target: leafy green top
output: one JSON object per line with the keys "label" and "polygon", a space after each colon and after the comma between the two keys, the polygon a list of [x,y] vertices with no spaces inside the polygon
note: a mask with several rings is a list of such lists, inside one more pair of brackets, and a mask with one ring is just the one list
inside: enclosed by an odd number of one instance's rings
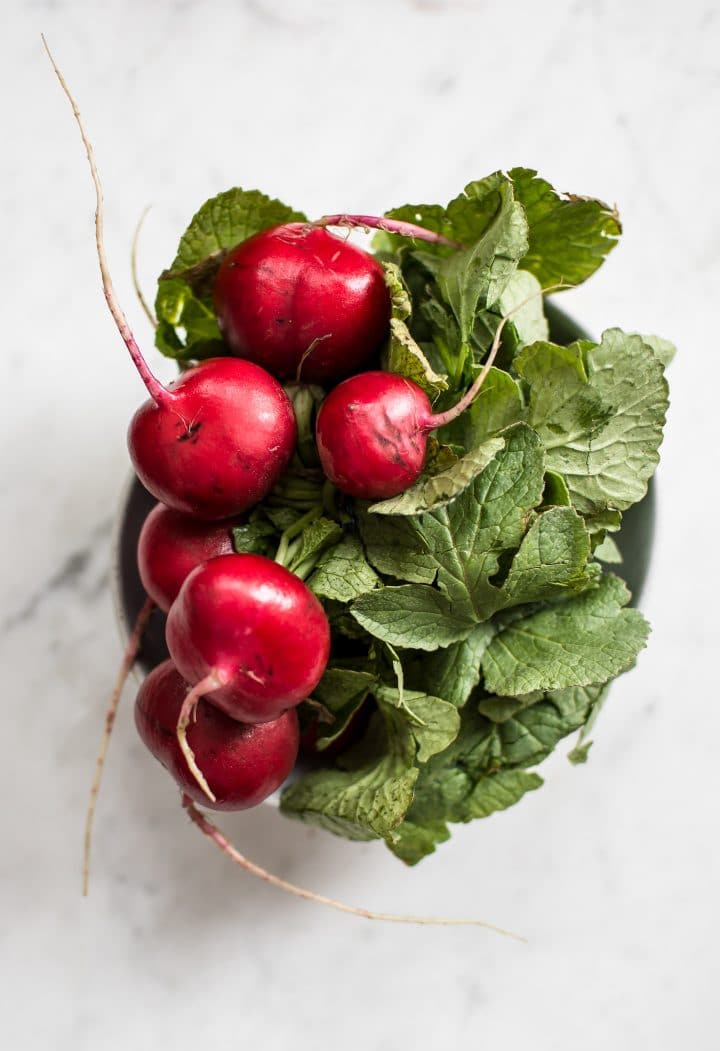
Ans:
{"label": "leafy green top", "polygon": [[[622,564],[620,551],[609,534],[619,529],[623,512],[643,498],[657,462],[667,404],[664,370],[674,350],[665,339],[608,329],[599,341],[553,342],[542,295],[551,285],[577,285],[595,272],[621,234],[617,212],[598,200],[559,194],[531,169],[517,168],[474,181],[446,205],[405,205],[386,214],[437,231],[460,248],[381,233],[374,238],[391,296],[392,316],[382,366],[421,385],[440,412],[454,404],[480,370],[502,319],[507,318],[497,359],[472,407],[433,438],[424,474],[411,490],[371,506],[329,492],[314,451],[312,420],[322,393],[315,388],[290,389],[302,437],[294,463],[277,488],[234,532],[235,548],[276,557],[303,578],[325,606],[333,632],[332,660],[314,695],[300,710],[304,722],[313,724],[320,764],[284,790],[283,812],[353,839],[382,839],[397,856],[412,865],[449,837],[448,825],[501,811],[543,783],[534,768],[572,731],[582,730],[571,760],[584,763],[591,742],[586,738],[612,679],[632,666],[650,630],[621,580],[600,563]],[[257,191],[234,189],[207,202],[191,221],[172,264],[159,280],[157,345],[183,362],[225,352],[212,309],[212,282],[226,250],[265,227],[306,217]]]}

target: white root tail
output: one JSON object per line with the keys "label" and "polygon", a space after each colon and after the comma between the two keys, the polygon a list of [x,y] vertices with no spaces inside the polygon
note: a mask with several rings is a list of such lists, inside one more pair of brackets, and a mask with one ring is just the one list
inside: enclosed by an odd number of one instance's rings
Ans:
{"label": "white root tail", "polygon": [[107,708],[103,733],[97,757],[86,816],[84,842],[82,883],[83,895],[87,896],[88,892],[93,823],[105,761],[121,695],[129,674],[137,658],[143,634],[154,606],[153,601],[147,597],[138,615],[127,645],[118,673],[117,679]]}
{"label": "white root tail", "polygon": [[64,78],[51,53],[45,37],[41,35],[42,42],[59,83],[71,106],[85,148],[96,195],[95,228],[97,254],[105,298],[111,314],[151,398],[159,405],[167,405],[172,403],[173,395],[155,376],[150,369],[136,341],[116,296],[110,274],[104,250],[103,223],[103,192],[92,146],[85,129],[78,106]]}
{"label": "white root tail", "polygon": [[198,809],[187,795],[183,795],[182,802],[192,822],[224,853],[236,864],[252,875],[257,877],[285,892],[306,900],[366,919],[395,923],[419,925],[460,926],[479,926],[499,934],[526,943],[525,938],[515,933],[479,919],[441,918],[410,916],[382,913],[344,903],[301,887],[274,875],[241,854],[214,824]]}
{"label": "white root tail", "polygon": [[143,293],[139,278],[137,260],[139,239],[146,218],[151,206],[147,205],[141,214],[134,232],[131,248],[131,273],[133,286],[138,300],[141,307],[153,329],[157,328],[157,321]]}
{"label": "white root tail", "polygon": [[198,703],[203,696],[219,688],[223,684],[217,673],[213,671],[195,684],[185,697],[179,714],[176,732],[178,743],[189,769],[200,788],[212,802],[216,802],[216,798],[198,765],[193,751],[187,739],[187,729],[190,722],[195,716]]}

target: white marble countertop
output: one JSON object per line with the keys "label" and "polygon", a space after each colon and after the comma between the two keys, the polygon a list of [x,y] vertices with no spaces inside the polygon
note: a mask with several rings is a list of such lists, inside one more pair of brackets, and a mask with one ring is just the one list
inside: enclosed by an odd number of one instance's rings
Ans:
{"label": "white marble countertop", "polygon": [[[22,1051],[296,1049],[338,1046],[353,1051],[471,1046],[552,1051],[715,1049],[720,868],[717,657],[717,562],[695,557],[717,548],[716,441],[718,385],[720,15],[711,0],[559,0],[554,4],[387,0],[248,0],[244,2],[11,0],[4,7],[0,71],[4,109],[2,174],[4,410],[0,419],[3,577],[0,638],[3,698],[0,948],[3,966],[2,1044]],[[367,924],[290,899],[236,871],[183,818],[168,779],[137,742],[126,695],[101,795],[90,898],[79,897],[82,815],[105,701],[120,653],[109,593],[109,529],[126,469],[125,426],[143,393],[105,310],[93,251],[91,187],[76,129],[40,48],[39,31],[45,31],[85,113],[106,187],[108,252],[120,297],[146,346],[152,337],[132,295],[127,254],[137,216],[153,202],[141,249],[143,281],[150,288],[197,203],[230,184],[256,185],[312,212],[378,211],[406,200],[446,200],[471,178],[518,163],[535,166],[559,187],[619,202],[627,232],[607,267],[563,303],[594,332],[610,324],[665,334],[681,346],[672,371],[673,403],[659,485],[660,505],[652,577],[643,602],[655,633],[636,670],[618,684],[598,726],[590,763],[573,769],[561,752],[545,765],[546,786],[511,811],[453,831],[453,840],[415,870],[407,870],[380,845],[353,845],[288,821],[265,808],[223,822],[248,854],[285,877],[351,901],[386,909],[480,915],[527,934],[526,946],[478,930],[414,929]]]}

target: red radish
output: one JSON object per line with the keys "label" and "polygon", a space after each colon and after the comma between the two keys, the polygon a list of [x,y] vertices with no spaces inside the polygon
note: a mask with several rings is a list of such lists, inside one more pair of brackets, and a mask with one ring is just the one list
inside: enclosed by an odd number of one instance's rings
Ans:
{"label": "red radish", "polygon": [[185,701],[177,727],[178,739],[193,773],[199,773],[186,739],[186,728],[199,698],[204,697],[231,717],[249,723],[269,721],[310,695],[322,676],[331,650],[328,620],[319,601],[296,575],[262,555],[235,554],[216,557],[194,569],[185,581],[167,617],[166,636],[169,651],[181,675],[195,686]]}
{"label": "red radish", "polygon": [[96,245],[106,303],[151,398],[139,408],[130,425],[128,442],[131,458],[142,483],[158,499],[174,509],[207,519],[220,519],[241,513],[264,497],[279,478],[293,454],[296,438],[296,424],[290,401],[278,382],[263,370],[249,362],[223,358],[210,359],[187,371],[167,388],[154,375],[144,359],[115,296],[104,252],[102,189],[92,149],[75,102],[64,79],[48,50],[58,80],[73,108],[87,154],[96,194]]}
{"label": "red radish", "polygon": [[143,524],[138,541],[137,560],[140,577],[146,592],[162,611],[167,613],[187,576],[197,566],[213,557],[233,553],[231,522],[208,523],[177,512],[159,503],[149,513]]}
{"label": "red radish", "polygon": [[153,495],[171,508],[203,519],[216,520],[239,514],[263,499],[279,479],[295,451],[296,427],[292,404],[279,383],[264,370],[250,362],[231,358],[217,358],[204,361],[187,371],[166,389],[161,401],[157,395],[140,406],[130,425],[128,437],[129,452],[139,478]]}
{"label": "red radish", "polygon": [[304,223],[289,223],[261,232],[236,246],[224,259],[215,281],[214,302],[219,326],[232,352],[266,367],[273,375],[327,385],[366,366],[377,354],[389,328],[390,301],[381,266],[371,255],[320,228]]}
{"label": "red radish", "polygon": [[197,705],[195,718],[188,728],[187,735],[199,766],[214,795],[214,802],[210,803],[198,785],[183,756],[175,732],[181,708],[190,688],[180,675],[172,661],[168,660],[158,666],[147,676],[138,694],[135,707],[135,722],[142,740],[155,757],[166,767],[182,791],[196,800],[219,810],[239,810],[258,805],[283,783],[295,764],[299,741],[298,719],[294,709],[288,710],[272,721],[249,726],[230,718],[212,704],[202,701]]}
{"label": "red radish", "polygon": [[[531,296],[517,305],[501,319],[485,362],[471,386],[455,405],[443,413],[434,414],[428,397],[419,386],[407,378],[391,372],[375,371],[360,373],[345,380],[331,391],[321,405],[316,420],[316,438],[319,457],[326,476],[340,491],[359,499],[382,500],[402,493],[418,480],[425,462],[428,436],[430,432],[448,424],[468,408],[478,394],[497,355],[504,326],[514,313],[536,296]],[[557,285],[539,291],[536,295],[566,286]]]}
{"label": "red radish", "polygon": [[336,487],[346,494],[363,499],[384,499],[402,492],[418,479],[425,461],[427,436],[432,427],[432,408],[428,396],[413,382],[394,373],[372,370],[351,377],[332,390],[320,407],[316,426],[317,448],[325,474]]}

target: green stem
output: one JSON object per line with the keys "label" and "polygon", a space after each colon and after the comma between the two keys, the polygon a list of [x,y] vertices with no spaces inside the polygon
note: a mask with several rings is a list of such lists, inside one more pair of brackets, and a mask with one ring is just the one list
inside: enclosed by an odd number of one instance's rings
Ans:
{"label": "green stem", "polygon": [[290,543],[310,524],[322,515],[322,507],[316,504],[287,529],[281,535],[275,557],[275,561],[281,565],[287,567],[290,553]]}

